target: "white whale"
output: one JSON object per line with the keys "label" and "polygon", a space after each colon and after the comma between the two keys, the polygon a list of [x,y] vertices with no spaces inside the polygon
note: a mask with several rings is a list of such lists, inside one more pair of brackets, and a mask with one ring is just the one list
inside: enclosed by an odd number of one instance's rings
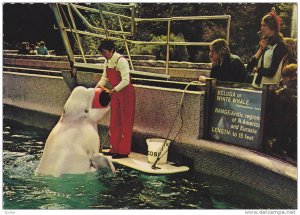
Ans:
{"label": "white whale", "polygon": [[76,87],[71,94],[66,103],[61,117],[59,121],[48,136],[41,160],[35,172],[38,175],[50,175],[55,177],[59,177],[63,174],[81,174],[94,171],[101,168],[107,167],[114,173],[115,169],[111,161],[104,156],[99,154],[100,142],[97,126],[98,121],[102,119],[109,110],[111,108],[108,106],[104,108],[92,108],[92,102],[95,95],[95,88]]}

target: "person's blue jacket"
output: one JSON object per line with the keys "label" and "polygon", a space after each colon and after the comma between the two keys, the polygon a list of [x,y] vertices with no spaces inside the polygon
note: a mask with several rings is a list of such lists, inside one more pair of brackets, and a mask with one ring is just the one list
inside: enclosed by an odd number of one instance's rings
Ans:
{"label": "person's blue jacket", "polygon": [[42,46],[42,47],[37,48],[37,51],[38,55],[48,55],[49,54],[47,48]]}

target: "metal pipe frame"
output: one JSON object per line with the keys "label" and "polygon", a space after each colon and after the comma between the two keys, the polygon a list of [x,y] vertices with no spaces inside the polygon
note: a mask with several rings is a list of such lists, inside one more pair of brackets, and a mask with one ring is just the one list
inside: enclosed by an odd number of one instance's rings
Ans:
{"label": "metal pipe frame", "polygon": [[[227,20],[227,30],[226,39],[229,44],[229,36],[231,17],[230,15],[205,16],[199,16],[181,17],[159,18],[135,18],[131,17],[118,14],[105,11],[102,11],[103,14],[107,14],[123,18],[131,19],[135,20],[133,24],[138,22],[155,21],[161,22],[177,21],[198,20]],[[86,20],[76,8],[82,9],[88,11],[96,13],[99,13],[99,10],[82,6],[77,5],[72,3],[69,4],[77,11],[75,11],[88,27],[97,31],[106,32],[106,29],[94,27]],[[202,43],[192,42],[174,42],[171,44],[170,42],[170,45],[193,45],[208,46],[212,43]],[[137,45],[141,44],[156,45],[166,45],[166,43],[164,43],[158,44],[157,42],[145,41],[127,41]],[[130,32],[107,30],[108,32],[113,34],[130,35]],[[111,6],[116,4],[109,3],[105,3],[111,5]]]}
{"label": "metal pipe frame", "polygon": [[[131,17],[124,15],[118,14],[111,12],[106,11],[102,11],[102,14],[113,16],[116,16],[122,18],[131,20],[131,35],[133,35],[135,30],[135,10],[136,4],[134,3],[129,3],[131,4],[127,6],[125,5],[121,5],[110,3],[102,3],[102,4],[114,7],[125,8],[129,8],[131,11]],[[80,9],[94,13],[100,12],[99,11],[93,8],[86,7],[74,4],[73,4],[76,8]]]}
{"label": "metal pipe frame", "polygon": [[[127,54],[129,59],[130,65],[132,70],[134,70],[134,67],[132,61],[131,56],[128,45],[127,40],[125,35],[122,35],[123,37],[124,42]],[[118,17],[120,27],[123,32],[123,24],[120,17]]]}
{"label": "metal pipe frame", "polygon": [[[78,16],[84,23],[87,27],[91,29],[99,32],[104,32],[105,34],[106,30],[107,29],[96,27],[90,24],[86,19],[77,9],[71,2],[70,5],[71,7]],[[131,32],[126,32],[110,30],[108,30],[106,31],[112,34],[131,35]],[[99,10],[96,11],[99,13]]]}
{"label": "metal pipe frame", "polygon": [[[76,36],[79,34],[87,35],[102,38],[107,38],[108,34],[112,34],[121,35],[124,39],[110,36],[109,38],[115,41],[123,41],[129,58],[132,69],[134,69],[131,58],[128,46],[128,43],[136,45],[167,45],[166,62],[166,75],[169,75],[170,45],[179,46],[210,46],[211,42],[170,42],[171,26],[171,22],[174,21],[202,20],[227,20],[227,25],[226,40],[229,45],[229,43],[231,16],[229,15],[205,16],[174,17],[164,18],[134,18],[135,4],[125,5],[116,4],[112,3],[102,3],[109,6],[123,8],[130,8],[132,13],[131,12],[131,17],[109,12],[101,10],[100,5],[98,10],[92,8],[81,6],[71,3],[62,3],[65,5],[72,8],[74,11],[87,27],[93,30],[100,32],[104,32],[107,36],[86,31],[80,31],[75,28]],[[130,40],[125,37],[129,35],[129,36],[133,35],[135,23],[142,22],[154,22],[167,22],[167,41],[140,41]],[[96,27],[90,24],[86,18],[80,13],[78,9],[80,9],[91,12],[96,13],[100,13],[102,24],[105,27],[103,28]],[[114,16],[117,16],[120,25],[121,31],[109,30],[107,28],[103,14]],[[131,19],[131,32],[125,32],[122,23],[121,18]],[[72,29],[68,29],[64,27],[64,31],[68,32],[72,32]]]}
{"label": "metal pipe frame", "polygon": [[[170,40],[169,45],[184,46],[207,46],[207,47],[211,45],[211,42],[171,42]],[[165,41],[136,41],[127,39],[126,41],[131,44],[138,45],[167,45],[167,42]],[[92,36],[94,37],[103,38],[103,39],[107,37],[105,35],[101,35],[99,34],[86,31],[77,30],[78,33],[82,35]],[[124,41],[124,39],[115,37],[108,37],[111,39],[117,41]],[[72,31],[68,28],[64,28],[67,32],[71,32]]]}
{"label": "metal pipe frame", "polygon": [[71,76],[76,79],[76,71],[74,68],[75,60],[71,46],[69,42],[68,36],[65,28],[63,20],[60,13],[59,8],[57,3],[52,3],[51,5],[50,3],[50,8],[51,8],[54,14],[56,21],[58,24],[58,28],[60,32],[63,42],[65,48],[69,61],[71,69]]}
{"label": "metal pipe frame", "polygon": [[[105,11],[102,11],[103,14],[108,14],[122,18],[133,19],[135,23],[139,22],[150,21],[167,21],[168,23],[171,21],[175,21],[198,20],[226,20],[227,18],[227,28],[226,41],[229,43],[230,24],[231,20],[231,16],[229,15],[206,16],[199,16],[181,17],[159,18],[135,18],[131,17],[113,13]],[[127,40],[129,43],[137,45],[168,45],[166,44],[180,46],[186,45],[191,46],[210,46],[211,44],[212,43],[204,42],[167,42],[161,41],[163,42],[155,41],[141,41]],[[70,3],[74,9],[78,8],[81,9],[92,12],[97,13],[99,13],[99,10]],[[123,8],[134,8],[134,6],[114,4],[112,3],[105,3],[105,4],[118,7],[119,6]],[[129,33],[130,32],[119,31],[107,30],[110,33],[116,34],[121,33],[121,35],[128,35]],[[78,10],[76,10],[80,15],[80,18],[83,18],[83,21],[92,29],[97,28],[95,27],[91,25],[90,25],[88,21],[82,16]],[[100,32],[106,32],[106,30],[107,29],[98,28]],[[115,38],[111,37],[112,39],[116,40]]]}
{"label": "metal pipe frame", "polygon": [[110,3],[102,3],[102,4],[114,7],[119,8],[130,8],[130,9],[134,7],[135,6],[130,3],[127,5],[122,4]]}
{"label": "metal pipe frame", "polygon": [[108,29],[104,18],[100,4],[98,4],[98,9],[100,16],[102,24],[105,30],[105,34],[108,39]]}
{"label": "metal pipe frame", "polygon": [[167,41],[166,47],[167,45],[166,58],[166,74],[169,74],[169,67],[170,51],[170,38],[171,24],[171,20],[169,20],[168,23],[167,35],[167,39],[166,43]]}
{"label": "metal pipe frame", "polygon": [[[73,6],[79,9],[87,11],[94,13],[98,13],[99,11],[97,9],[93,8],[91,8],[79,5],[73,4]],[[117,16],[121,16],[119,17],[127,19],[131,19],[133,18],[125,15],[124,15],[113,13],[114,12],[103,11],[103,14],[108,15]],[[63,5],[71,4],[73,3],[60,3]]]}
{"label": "metal pipe frame", "polygon": [[85,56],[80,40],[79,34],[78,34],[76,25],[73,17],[72,12],[69,5],[67,5],[68,12],[70,17],[71,22],[74,29],[77,40],[76,41],[77,44],[81,53],[84,63],[86,63],[86,59]]}
{"label": "metal pipe frame", "polygon": [[195,16],[183,17],[179,17],[161,18],[135,18],[135,22],[145,22],[149,21],[166,22],[170,20],[173,21],[178,21],[195,20],[225,20],[230,18],[232,16],[228,15],[218,15],[216,16]]}
{"label": "metal pipe frame", "polygon": [[229,16],[227,22],[227,30],[226,34],[227,32],[226,36],[226,40],[228,45],[229,45],[229,41],[230,43],[229,38],[230,34],[230,30],[231,16]]}
{"label": "metal pipe frame", "polygon": [[[150,77],[154,77],[168,79],[170,78],[170,75],[161,74],[149,72],[140,71],[134,70],[129,70],[130,74],[143,76]],[[97,64],[95,64],[79,63],[75,62],[74,65],[74,67],[78,68],[80,71],[80,69],[84,69],[88,68],[89,69],[100,70],[102,69],[101,65]]]}
{"label": "metal pipe frame", "polygon": [[136,9],[135,11],[136,5],[135,3],[130,3],[135,7],[131,8],[130,7],[131,13],[131,31],[132,35],[135,35],[136,26],[135,23]]}
{"label": "metal pipe frame", "polygon": [[[183,17],[179,17],[161,18],[134,18],[134,21],[137,22],[156,21],[160,22],[163,21],[167,21],[171,19],[172,21],[187,20],[208,20],[227,19],[232,16],[228,15],[218,15],[216,16],[197,16]],[[96,9],[78,5],[70,3],[76,8],[91,12],[96,13],[98,13],[98,10]],[[116,16],[120,16],[122,18],[128,19],[132,19],[132,17],[124,15],[113,13],[114,12],[103,11],[103,14],[108,15]],[[108,3],[102,3],[105,4],[110,4]],[[61,4],[65,4],[67,3],[63,3]],[[132,8],[134,8],[133,6]]]}

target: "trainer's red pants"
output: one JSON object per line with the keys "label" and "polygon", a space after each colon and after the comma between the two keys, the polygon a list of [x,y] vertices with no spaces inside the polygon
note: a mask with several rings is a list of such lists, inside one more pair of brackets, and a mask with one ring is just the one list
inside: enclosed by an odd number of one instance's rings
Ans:
{"label": "trainer's red pants", "polygon": [[[124,88],[118,92],[112,93],[111,106],[110,133],[110,142],[111,146],[110,153],[116,153],[126,155],[130,154],[134,119],[135,107],[135,91],[133,86],[130,82],[129,85]],[[117,86],[121,80],[120,72],[113,68],[106,68],[106,71],[109,81],[113,87]]]}

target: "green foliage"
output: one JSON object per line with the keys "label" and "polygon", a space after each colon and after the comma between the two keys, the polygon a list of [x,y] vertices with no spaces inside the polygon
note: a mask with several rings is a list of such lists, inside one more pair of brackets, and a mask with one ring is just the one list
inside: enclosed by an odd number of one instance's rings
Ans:
{"label": "green foliage", "polygon": [[282,18],[281,31],[285,37],[290,37],[291,35],[291,25],[292,21],[291,16],[292,18],[293,8],[294,4],[293,4],[280,3],[275,6],[276,10],[280,17]]}
{"label": "green foliage", "polygon": [[[88,55],[92,55],[99,54],[97,48],[100,43],[100,39],[95,37],[87,36],[81,36],[80,39],[81,45],[83,49],[85,54]],[[77,43],[75,42],[73,50],[74,52],[74,54],[81,54]]]}
{"label": "green foliage", "polygon": [[[91,4],[91,6],[89,6],[99,10],[100,8],[102,11],[106,11],[118,14],[126,15],[127,16],[131,16],[131,10],[128,8],[116,8],[108,5],[102,4],[96,3],[98,4]],[[118,18],[115,16],[108,15],[104,13],[103,14],[103,15],[107,29],[121,31],[120,23]],[[91,13],[89,14],[88,15],[88,20],[92,22],[95,26],[99,27],[104,28],[100,15],[100,13]],[[130,32],[131,23],[130,22],[126,22],[125,20],[121,18],[121,21],[123,26],[123,30],[127,32]]]}
{"label": "green foliage", "polygon": [[[139,45],[141,46],[136,46],[131,49],[131,53],[135,54],[150,55],[155,55],[157,60],[166,60],[166,55],[167,49],[166,45]],[[170,60],[183,61],[188,61],[189,55],[186,46],[175,46],[171,45],[170,48]],[[177,36],[171,33],[170,37],[170,41],[173,42],[184,42],[184,39],[182,33]],[[167,41],[167,36],[153,36],[152,40],[150,41]]]}
{"label": "green foliage", "polygon": [[[81,38],[80,36],[81,45],[85,54],[88,55],[94,55],[99,54],[98,47],[101,41],[101,38],[94,37],[90,36],[82,36]],[[123,54],[127,54],[124,45],[124,43],[122,42],[117,41],[116,43],[115,41],[116,49],[119,53]],[[81,54],[77,43],[75,41],[73,49],[74,54]]]}

